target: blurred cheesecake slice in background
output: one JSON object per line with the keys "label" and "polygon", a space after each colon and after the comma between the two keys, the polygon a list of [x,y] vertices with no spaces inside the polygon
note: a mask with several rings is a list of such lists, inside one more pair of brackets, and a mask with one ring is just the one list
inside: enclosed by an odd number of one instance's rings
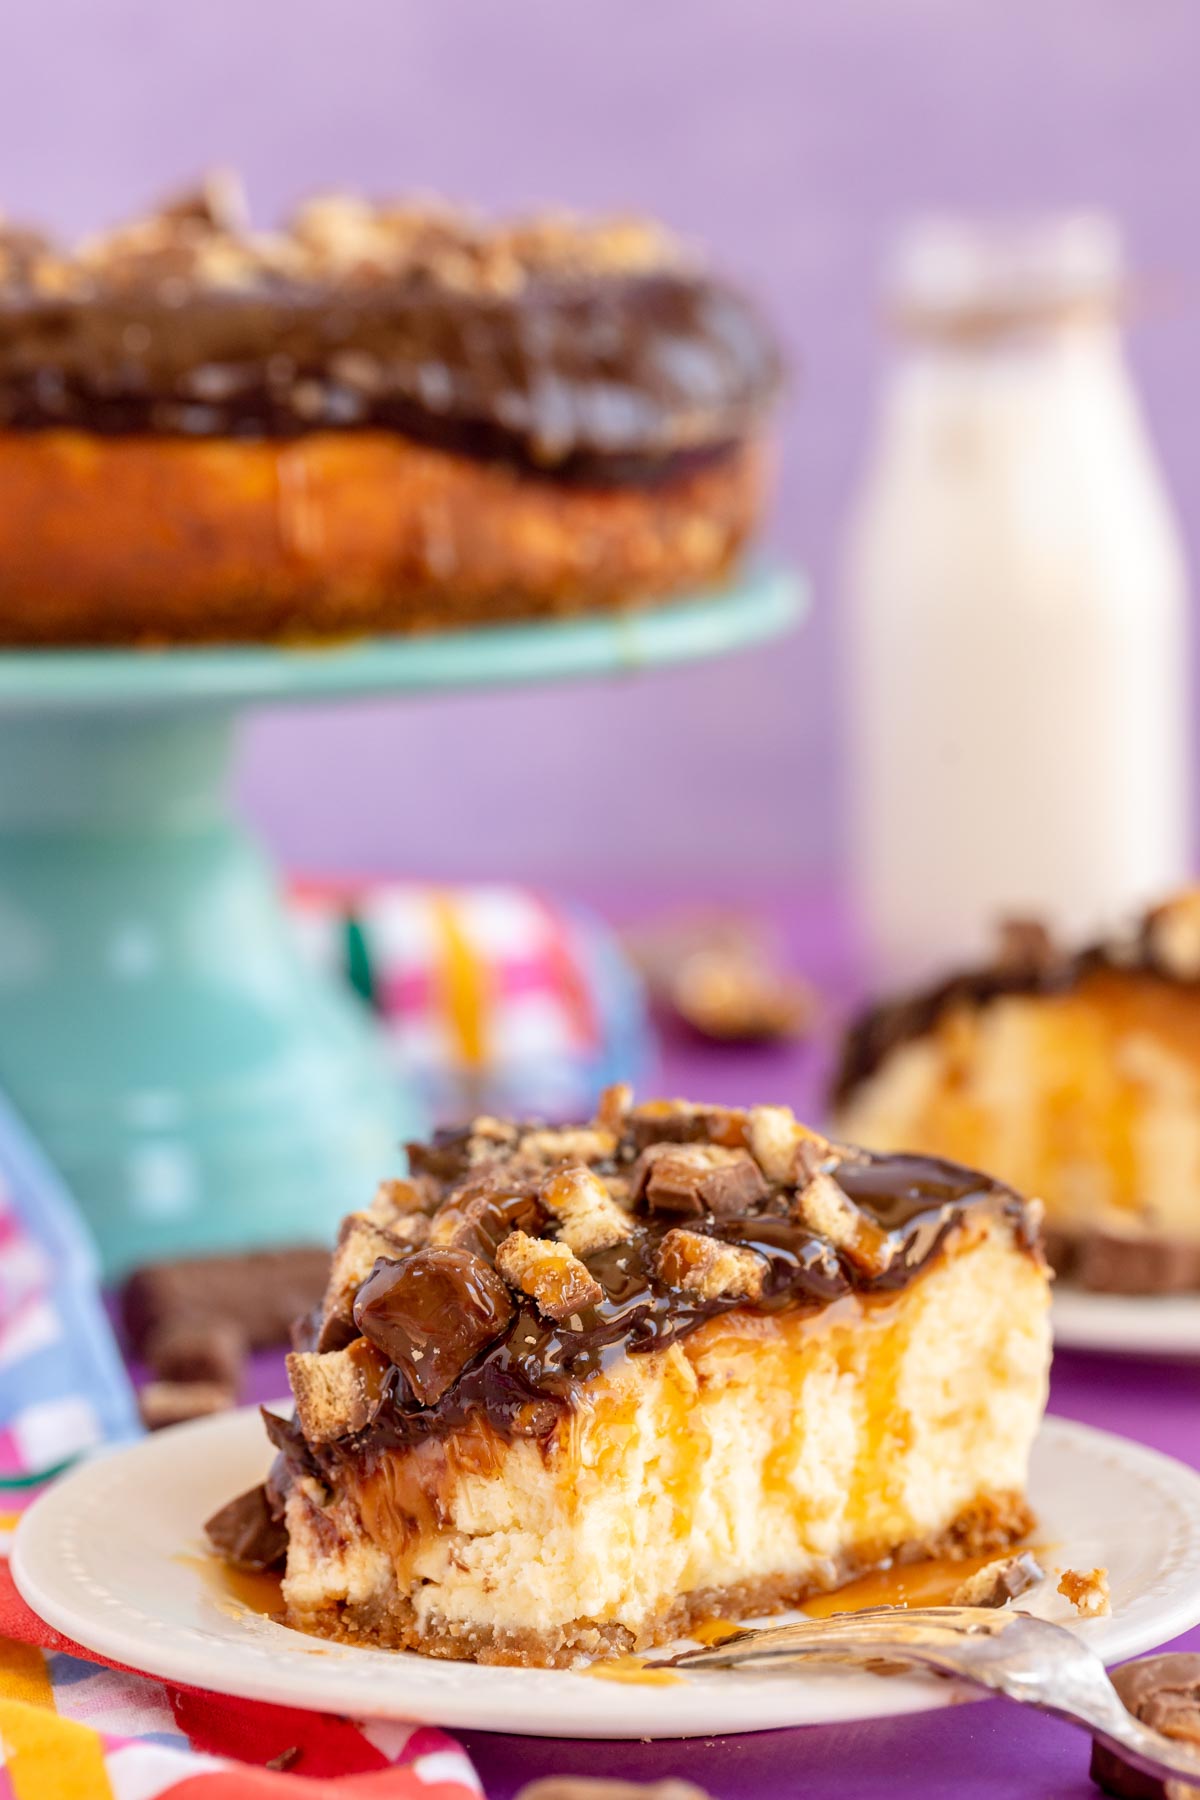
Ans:
{"label": "blurred cheesecake slice in background", "polygon": [[1035,925],[1005,926],[992,964],[955,974],[933,989],[881,1002],[860,1017],[847,1034],[832,1095],[837,1129],[876,1149],[913,1151],[955,1158],[989,1171],[1045,1202],[1047,1251],[1062,1274],[1093,1290],[1131,1294],[1200,1290],[1200,888],[1177,895],[1138,919],[1130,931],[1073,953],[1060,949]]}

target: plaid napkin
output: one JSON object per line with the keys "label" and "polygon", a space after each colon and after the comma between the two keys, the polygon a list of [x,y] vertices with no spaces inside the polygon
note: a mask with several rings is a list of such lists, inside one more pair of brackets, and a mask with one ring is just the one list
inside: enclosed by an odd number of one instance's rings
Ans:
{"label": "plaid napkin", "polygon": [[482,1111],[500,1115],[566,1117],[587,1115],[602,1088],[615,1080],[638,1080],[648,1064],[649,1036],[642,987],[608,927],[587,911],[518,886],[489,884],[442,888],[394,881],[310,882],[293,883],[289,897],[302,945],[321,967],[344,978],[374,1010],[397,1073],[416,1087],[434,1119],[461,1119]]}
{"label": "plaid napkin", "polygon": [[109,1328],[99,1295],[98,1267],[92,1246],[61,1180],[4,1099],[0,1095],[0,1488],[37,1481],[98,1443],[125,1440],[141,1431],[133,1392]]}
{"label": "plaid napkin", "polygon": [[467,1755],[454,1740],[432,1727],[350,1720],[178,1688],[96,1660],[38,1619],[17,1596],[6,1562],[0,1561],[0,1800],[221,1800],[335,1800],[477,1800],[483,1791]]}

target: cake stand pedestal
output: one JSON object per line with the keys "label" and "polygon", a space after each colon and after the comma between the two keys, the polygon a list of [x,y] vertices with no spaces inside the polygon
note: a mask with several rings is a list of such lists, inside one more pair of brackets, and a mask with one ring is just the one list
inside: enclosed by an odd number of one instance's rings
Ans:
{"label": "cake stand pedestal", "polygon": [[326,1239],[335,1221],[401,1165],[400,1141],[424,1125],[414,1097],[400,1090],[365,1011],[302,958],[268,859],[228,809],[226,793],[237,715],[243,706],[377,694],[420,694],[624,672],[719,655],[781,633],[800,613],[801,587],[792,575],[765,573],[724,594],[640,613],[309,649],[268,647],[0,654],[0,1082],[64,1174],[93,1226],[108,1276],[151,1258],[233,1246]]}

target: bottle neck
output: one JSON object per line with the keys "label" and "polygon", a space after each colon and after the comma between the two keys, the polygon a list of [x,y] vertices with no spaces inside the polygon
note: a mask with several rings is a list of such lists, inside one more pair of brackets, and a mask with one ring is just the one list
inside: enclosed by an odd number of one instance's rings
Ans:
{"label": "bottle neck", "polygon": [[1111,361],[1121,359],[1123,342],[1120,322],[1111,309],[1095,309],[1050,315],[1013,316],[990,322],[985,330],[981,320],[949,319],[940,328],[903,326],[899,332],[897,360],[958,368],[977,366],[982,368],[1098,358]]}

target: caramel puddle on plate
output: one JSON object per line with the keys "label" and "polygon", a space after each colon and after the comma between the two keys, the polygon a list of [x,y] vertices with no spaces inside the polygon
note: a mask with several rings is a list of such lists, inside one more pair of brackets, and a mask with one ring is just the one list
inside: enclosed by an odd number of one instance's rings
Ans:
{"label": "caramel puddle on plate", "polygon": [[249,1612],[283,1623],[284,1609],[281,1587],[282,1577],[279,1572],[238,1570],[212,1555],[202,1551],[194,1553],[180,1552],[171,1560],[199,1573],[219,1612],[230,1618],[242,1618]]}
{"label": "caramel puddle on plate", "polygon": [[1044,1568],[1047,1546],[1021,1545],[1010,1550],[964,1559],[938,1558],[876,1570],[829,1593],[812,1596],[798,1609],[810,1617],[819,1618],[881,1606],[908,1607],[934,1607],[951,1605],[958,1588],[974,1574],[990,1564],[1026,1552],[1035,1556]]}
{"label": "caramel puddle on plate", "polygon": [[683,1677],[673,1671],[647,1663],[646,1659],[635,1655],[627,1655],[618,1657],[600,1660],[588,1665],[581,1673],[595,1678],[629,1684],[663,1687],[670,1685],[683,1685]]}
{"label": "caramel puddle on plate", "polygon": [[698,1622],[688,1633],[689,1640],[694,1641],[705,1647],[718,1646],[743,1632],[747,1628],[744,1624],[721,1618],[714,1618]]}

